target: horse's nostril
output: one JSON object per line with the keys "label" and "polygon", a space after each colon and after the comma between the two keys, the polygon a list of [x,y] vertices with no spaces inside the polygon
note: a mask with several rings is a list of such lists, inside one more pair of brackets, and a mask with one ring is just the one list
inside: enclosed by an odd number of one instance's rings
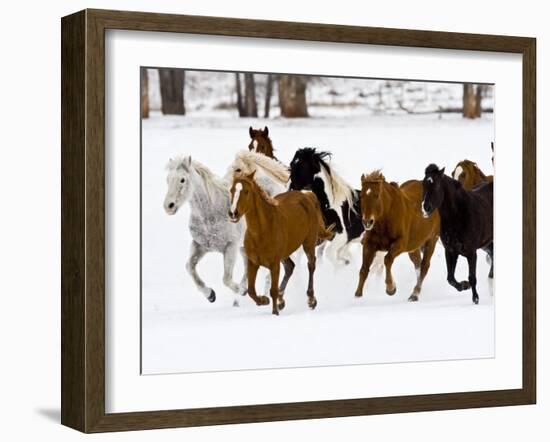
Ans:
{"label": "horse's nostril", "polygon": [[173,209],[175,206],[175,205],[172,201],[168,206],[169,209]]}

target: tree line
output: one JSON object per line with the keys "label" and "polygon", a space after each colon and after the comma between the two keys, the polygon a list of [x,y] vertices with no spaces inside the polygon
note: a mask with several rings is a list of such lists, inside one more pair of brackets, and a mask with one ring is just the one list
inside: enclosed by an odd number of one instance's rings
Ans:
{"label": "tree line", "polygon": [[[285,118],[309,117],[306,95],[309,77],[300,75],[276,74],[267,74],[266,77],[263,101],[263,109],[259,109],[255,73],[234,73],[236,98],[235,105],[239,117],[258,117],[269,118],[271,109],[274,86],[277,86],[278,100],[281,116]],[[161,112],[165,115],[185,115],[185,69],[158,68],[158,73],[161,104]],[[462,113],[463,117],[471,119],[480,117],[482,113],[482,100],[487,89],[487,85],[477,85],[466,82],[463,86]],[[149,83],[147,69],[142,68],[140,73],[141,95],[141,118],[149,118]]]}

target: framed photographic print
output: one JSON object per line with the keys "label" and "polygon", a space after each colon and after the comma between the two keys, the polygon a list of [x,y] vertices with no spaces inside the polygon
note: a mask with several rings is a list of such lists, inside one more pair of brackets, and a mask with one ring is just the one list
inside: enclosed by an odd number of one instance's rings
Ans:
{"label": "framed photographic print", "polygon": [[535,40],[530,38],[113,11],[87,10],[62,18],[62,423],[85,432],[97,432],[530,404],[536,399],[535,295],[536,273]]}

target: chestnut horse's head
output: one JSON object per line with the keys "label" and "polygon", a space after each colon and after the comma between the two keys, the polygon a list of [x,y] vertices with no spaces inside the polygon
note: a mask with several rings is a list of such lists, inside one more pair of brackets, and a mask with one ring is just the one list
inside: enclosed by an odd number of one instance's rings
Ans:
{"label": "chestnut horse's head", "polygon": [[453,171],[452,176],[454,179],[462,183],[463,187],[467,190],[470,190],[478,184],[486,182],[488,179],[475,162],[465,159],[457,164],[457,165]]}
{"label": "chestnut horse's head", "polygon": [[255,172],[251,173],[252,174],[239,176],[235,175],[230,191],[230,209],[228,214],[231,221],[235,223],[239,221],[250,209],[253,202],[253,193],[255,184],[254,179]]}
{"label": "chestnut horse's head", "polygon": [[369,174],[361,176],[361,195],[360,193],[362,218],[363,225],[366,231],[371,231],[377,221],[383,216],[384,210],[384,205],[382,193],[382,187],[385,182],[385,178],[379,169]]}
{"label": "chestnut horse's head", "polygon": [[423,216],[427,218],[437,209],[439,209],[443,201],[444,193],[442,182],[444,175],[445,168],[439,169],[437,165],[431,164],[425,169],[425,176],[423,182],[423,197],[421,207]]}
{"label": "chestnut horse's head", "polygon": [[274,158],[274,151],[271,140],[269,137],[269,130],[267,126],[262,129],[256,130],[249,126],[249,133],[251,140],[248,146],[248,150],[263,154],[271,158]]}

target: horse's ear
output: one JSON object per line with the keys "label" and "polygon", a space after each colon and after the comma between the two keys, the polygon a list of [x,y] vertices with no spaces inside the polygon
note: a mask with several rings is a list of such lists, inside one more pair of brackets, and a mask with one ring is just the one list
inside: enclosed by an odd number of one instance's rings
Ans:
{"label": "horse's ear", "polygon": [[250,138],[254,138],[254,131],[251,125],[249,128],[249,132]]}
{"label": "horse's ear", "polygon": [[362,186],[366,185],[367,181],[366,177],[363,173],[361,176],[361,182]]}
{"label": "horse's ear", "polygon": [[256,172],[256,170],[253,171],[253,172],[245,176],[249,179],[253,180]]}
{"label": "horse's ear", "polygon": [[263,132],[264,136],[267,137],[268,137],[269,131],[268,127],[266,126],[265,125]]}
{"label": "horse's ear", "polygon": [[441,168],[439,171],[439,175],[442,175],[440,176],[444,175],[445,169],[445,167]]}
{"label": "horse's ear", "polygon": [[188,169],[191,167],[192,161],[192,157],[190,156],[186,156],[188,157],[185,157],[182,163],[183,166]]}

